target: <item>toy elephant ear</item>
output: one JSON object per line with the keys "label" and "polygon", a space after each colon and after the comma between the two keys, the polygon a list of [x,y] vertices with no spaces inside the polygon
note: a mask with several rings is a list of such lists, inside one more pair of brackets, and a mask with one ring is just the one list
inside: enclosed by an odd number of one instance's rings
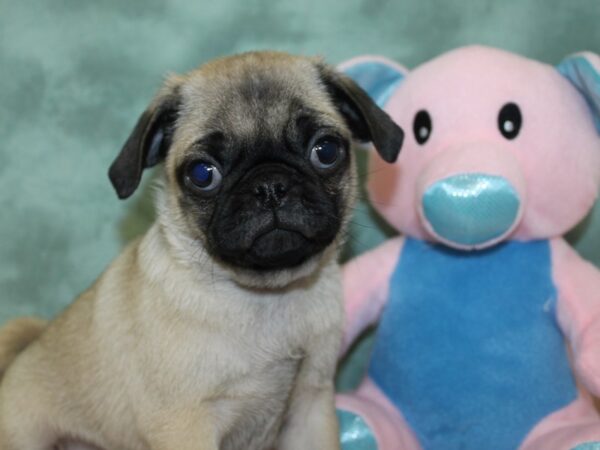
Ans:
{"label": "toy elephant ear", "polygon": [[360,56],[339,64],[338,69],[354,80],[362,89],[366,91],[379,107],[383,108],[396,89],[406,76],[407,70],[403,67],[393,61],[381,56]]}
{"label": "toy elephant ear", "polygon": [[571,82],[584,97],[589,105],[591,109],[597,130],[600,134],[600,56],[590,52],[583,52],[566,57],[557,67],[558,71]]}

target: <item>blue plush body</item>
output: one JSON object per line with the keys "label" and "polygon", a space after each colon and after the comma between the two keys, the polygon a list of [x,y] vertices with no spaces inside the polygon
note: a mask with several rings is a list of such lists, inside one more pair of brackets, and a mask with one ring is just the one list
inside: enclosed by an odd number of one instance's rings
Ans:
{"label": "blue plush body", "polygon": [[564,341],[555,319],[556,290],[552,278],[549,241],[508,242],[483,251],[463,252],[407,238],[391,281],[389,301],[380,324],[369,372],[374,381],[405,416],[425,450],[479,450],[487,448],[498,450],[515,450],[538,421],[576,399],[576,390],[568,360]]}

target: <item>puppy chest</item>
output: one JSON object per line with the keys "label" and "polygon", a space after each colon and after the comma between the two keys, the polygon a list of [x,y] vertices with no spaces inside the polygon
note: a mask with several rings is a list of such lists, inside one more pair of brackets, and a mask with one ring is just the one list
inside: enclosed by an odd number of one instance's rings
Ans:
{"label": "puppy chest", "polygon": [[220,417],[227,417],[230,423],[223,438],[221,449],[226,450],[242,449],[255,450],[262,450],[274,446],[281,423],[285,415],[291,394],[301,363],[301,359],[286,358],[274,360],[240,378],[234,383],[223,398],[216,401],[215,406],[216,413]]}

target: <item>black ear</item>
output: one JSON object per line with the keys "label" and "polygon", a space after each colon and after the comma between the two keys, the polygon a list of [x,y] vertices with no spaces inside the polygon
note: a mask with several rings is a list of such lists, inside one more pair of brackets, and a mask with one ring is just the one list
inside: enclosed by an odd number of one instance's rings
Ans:
{"label": "black ear", "polygon": [[318,65],[322,80],[336,106],[347,122],[349,127],[357,139],[372,142],[381,157],[386,161],[391,163],[396,160],[403,142],[404,132],[389,116],[386,112],[379,108],[366,92],[351,79],[343,74],[337,72],[325,65]]}
{"label": "black ear", "polygon": [[155,166],[164,159],[171,144],[181,102],[179,93],[175,90],[166,94],[160,94],[140,117],[132,132],[117,157],[109,168],[109,177],[120,199],[125,199],[132,195],[139,185],[144,168]]}

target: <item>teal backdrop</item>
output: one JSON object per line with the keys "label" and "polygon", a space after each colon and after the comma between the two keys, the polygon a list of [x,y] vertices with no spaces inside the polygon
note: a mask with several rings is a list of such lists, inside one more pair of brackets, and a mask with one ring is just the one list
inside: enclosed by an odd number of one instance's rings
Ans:
{"label": "teal backdrop", "polygon": [[[363,53],[383,54],[411,67],[450,49],[472,43],[492,45],[555,64],[566,54],[585,49],[600,52],[600,0],[346,0],[246,1],[225,0],[0,0],[0,324],[18,315],[54,316],[97,277],[129,240],[143,232],[153,219],[149,173],[133,199],[118,202],[106,175],[107,168],[166,73],[186,71],[213,57],[256,49],[275,49],[310,55],[320,54],[333,64]],[[374,215],[365,203],[359,204],[345,258],[377,245],[391,233]],[[600,265],[600,206],[569,236],[582,255]],[[363,338],[340,373],[338,384],[341,390],[353,386],[361,375],[371,341]]]}

